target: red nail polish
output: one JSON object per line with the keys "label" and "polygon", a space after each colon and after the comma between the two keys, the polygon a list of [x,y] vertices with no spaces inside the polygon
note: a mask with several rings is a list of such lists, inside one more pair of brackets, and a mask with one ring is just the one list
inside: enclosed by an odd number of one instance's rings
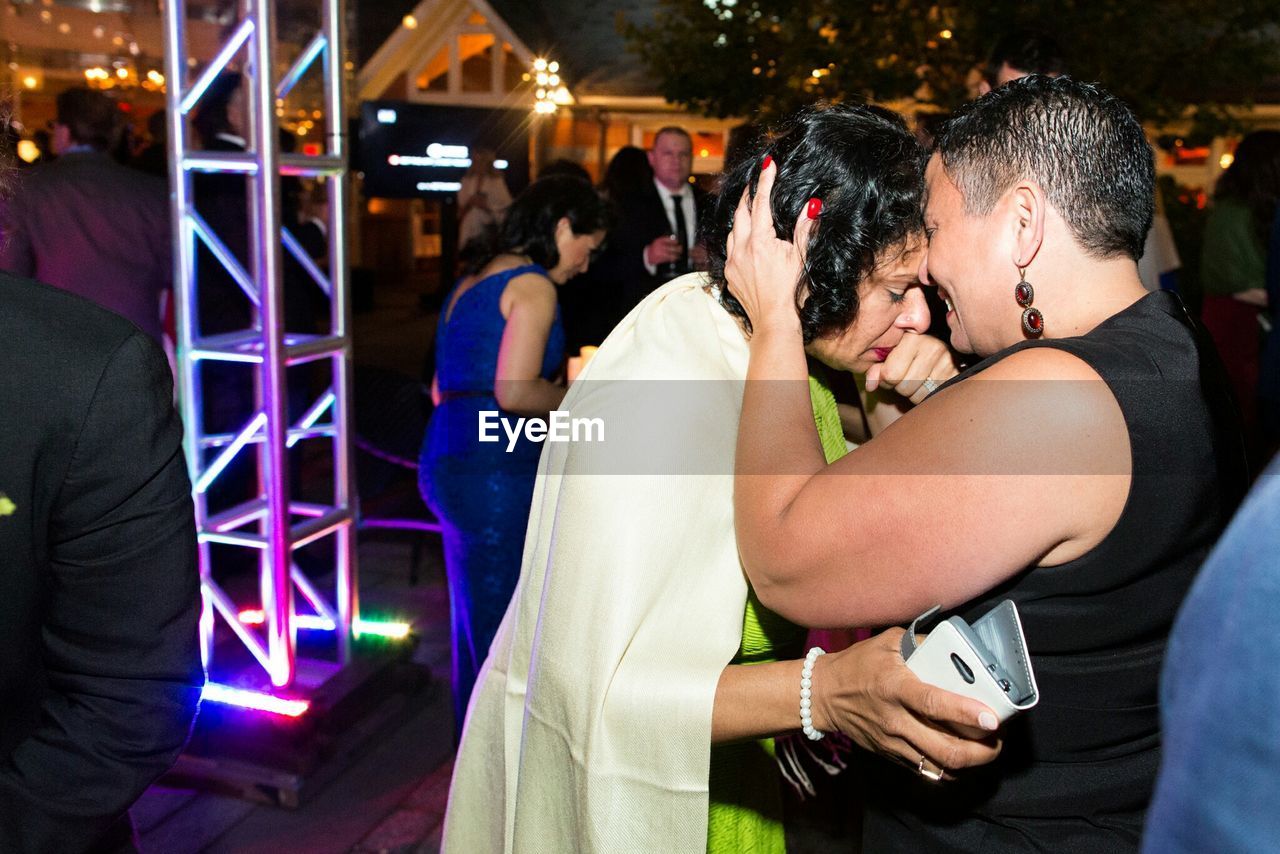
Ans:
{"label": "red nail polish", "polygon": [[808,200],[806,213],[809,219],[816,219],[820,216],[823,205],[821,198],[812,198]]}
{"label": "red nail polish", "polygon": [[766,154],[762,162],[761,167],[762,171],[768,168],[772,162],[772,158],[771,155]]}

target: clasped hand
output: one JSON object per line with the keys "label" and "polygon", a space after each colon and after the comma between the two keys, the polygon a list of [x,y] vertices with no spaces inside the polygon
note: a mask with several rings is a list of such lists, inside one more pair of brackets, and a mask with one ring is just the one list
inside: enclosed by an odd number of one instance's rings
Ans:
{"label": "clasped hand", "polygon": [[1002,749],[994,713],[980,702],[921,681],[904,663],[899,646],[903,629],[893,628],[841,651],[818,657],[812,678],[814,727],[842,732],[860,746],[916,768],[922,756],[948,772],[992,762]]}

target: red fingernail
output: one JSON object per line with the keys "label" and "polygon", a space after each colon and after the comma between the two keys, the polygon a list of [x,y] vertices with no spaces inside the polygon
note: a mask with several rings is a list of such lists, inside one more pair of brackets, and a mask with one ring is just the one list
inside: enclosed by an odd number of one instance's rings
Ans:
{"label": "red fingernail", "polygon": [[808,200],[806,213],[809,219],[816,219],[820,216],[823,205],[821,198],[812,198]]}
{"label": "red fingernail", "polygon": [[770,165],[772,163],[772,159],[771,155],[766,154],[762,162],[761,166],[761,170],[767,169]]}

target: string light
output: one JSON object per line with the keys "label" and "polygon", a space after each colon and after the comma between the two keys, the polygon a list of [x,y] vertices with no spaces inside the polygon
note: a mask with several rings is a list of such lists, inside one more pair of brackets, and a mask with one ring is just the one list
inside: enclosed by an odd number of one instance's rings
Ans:
{"label": "string light", "polygon": [[542,57],[533,59],[531,71],[524,74],[522,79],[536,84],[534,110],[535,115],[551,115],[558,111],[559,106],[570,105],[573,100],[567,88],[561,81],[559,73],[560,65],[558,61],[552,61]]}

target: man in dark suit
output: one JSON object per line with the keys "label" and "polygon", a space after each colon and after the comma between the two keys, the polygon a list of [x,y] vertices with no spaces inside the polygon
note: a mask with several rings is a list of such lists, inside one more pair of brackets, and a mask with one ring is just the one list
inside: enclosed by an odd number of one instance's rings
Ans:
{"label": "man in dark suit", "polygon": [[605,264],[617,276],[622,302],[620,318],[659,285],[701,266],[706,257],[697,242],[698,220],[706,208],[706,194],[690,182],[692,166],[692,139],[683,128],[669,126],[658,131],[648,155],[653,172],[653,183],[627,201],[619,213],[619,224],[609,236],[609,261]]}
{"label": "man in dark suit", "polygon": [[157,340],[161,333],[160,298],[172,279],[170,213],[164,181],[118,164],[107,154],[118,135],[119,124],[115,103],[102,92],[74,87],[58,95],[53,140],[58,159],[21,172],[6,216],[0,219],[0,268],[20,276],[29,276],[80,295],[126,318]]}
{"label": "man in dark suit", "polygon": [[0,591],[0,852],[70,852],[131,850],[127,809],[153,780],[171,766],[187,738],[204,680],[198,646],[199,588],[194,520],[169,367],[158,345],[128,322],[78,297],[42,284],[0,273],[0,337],[5,351],[0,379]]}

